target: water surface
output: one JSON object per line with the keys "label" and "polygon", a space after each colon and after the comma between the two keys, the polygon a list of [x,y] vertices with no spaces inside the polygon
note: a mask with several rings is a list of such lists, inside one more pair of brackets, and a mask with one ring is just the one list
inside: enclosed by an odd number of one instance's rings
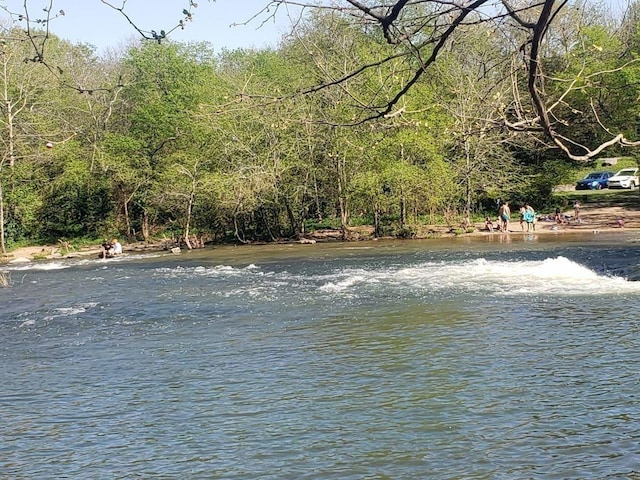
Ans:
{"label": "water surface", "polygon": [[355,479],[372,478],[497,479],[640,478],[640,408],[638,404],[640,277],[640,250],[634,236],[568,236],[562,244],[548,236],[522,236],[500,243],[500,237],[419,242],[385,242],[214,248],[178,256],[158,254],[111,260],[79,259],[9,267],[13,286],[0,290],[0,419],[0,478],[85,478]]}

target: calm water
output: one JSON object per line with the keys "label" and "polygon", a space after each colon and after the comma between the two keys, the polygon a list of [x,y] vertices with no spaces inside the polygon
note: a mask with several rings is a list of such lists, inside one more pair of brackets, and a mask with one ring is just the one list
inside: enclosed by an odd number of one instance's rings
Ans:
{"label": "calm water", "polygon": [[13,286],[0,291],[0,479],[66,478],[89,479],[144,478],[278,479],[639,479],[640,471],[640,242],[632,236],[563,237],[563,241],[514,236],[510,243],[499,243],[499,236],[441,241],[219,248],[179,255],[133,256],[116,260],[72,260],[9,268]]}

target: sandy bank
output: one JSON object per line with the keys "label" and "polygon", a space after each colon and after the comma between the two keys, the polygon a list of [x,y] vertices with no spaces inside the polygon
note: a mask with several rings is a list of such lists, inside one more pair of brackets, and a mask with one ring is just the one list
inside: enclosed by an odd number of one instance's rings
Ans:
{"label": "sandy bank", "polygon": [[[581,210],[581,222],[571,221],[567,223],[559,224],[552,221],[538,221],[535,226],[537,234],[588,233],[622,232],[630,230],[640,231],[640,210],[626,206],[607,206],[605,207],[586,207]],[[102,248],[98,245],[82,247],[76,250],[67,251],[62,249],[60,245],[41,245],[14,249],[0,258],[0,264],[15,262],[25,262],[37,260],[91,256],[98,256]],[[141,243],[123,244],[124,252],[147,252],[166,250],[164,242],[148,244]],[[434,225],[426,228],[440,237],[454,235],[450,226]],[[487,232],[484,223],[478,223],[473,225],[475,229],[472,233],[464,234],[473,236],[484,235],[502,235],[497,230],[493,233]],[[525,224],[524,232],[514,213],[509,229],[509,235],[527,233]],[[619,227],[617,223],[618,219],[624,219],[624,228]],[[573,215],[573,210],[564,212],[569,216]]]}

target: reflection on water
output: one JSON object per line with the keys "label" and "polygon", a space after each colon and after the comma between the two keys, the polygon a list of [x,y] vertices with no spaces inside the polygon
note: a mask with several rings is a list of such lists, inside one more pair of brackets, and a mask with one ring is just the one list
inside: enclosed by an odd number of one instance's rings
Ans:
{"label": "reflection on water", "polygon": [[640,264],[638,251],[631,245],[585,242],[558,245],[535,240],[515,240],[508,244],[477,242],[392,243],[219,249],[180,256],[134,258],[113,262],[81,261],[21,270],[22,281],[0,291],[0,357],[4,367],[0,376],[0,478],[317,478],[328,479],[395,478],[637,478],[640,474],[637,392],[639,332],[635,313],[640,305],[640,283],[622,278]]}

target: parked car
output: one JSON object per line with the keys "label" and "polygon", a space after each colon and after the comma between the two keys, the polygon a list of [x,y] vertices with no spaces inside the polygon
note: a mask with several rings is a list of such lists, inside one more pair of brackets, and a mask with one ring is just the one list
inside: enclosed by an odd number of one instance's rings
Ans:
{"label": "parked car", "polygon": [[616,173],[614,176],[613,176],[608,179],[609,188],[625,188],[632,189],[639,185],[640,185],[640,181],[638,175],[638,168],[626,168]]}
{"label": "parked car", "polygon": [[577,182],[576,186],[576,190],[594,189],[598,189],[607,188],[608,184],[609,178],[613,176],[615,172],[606,171],[601,172],[592,172],[587,175],[582,179]]}

